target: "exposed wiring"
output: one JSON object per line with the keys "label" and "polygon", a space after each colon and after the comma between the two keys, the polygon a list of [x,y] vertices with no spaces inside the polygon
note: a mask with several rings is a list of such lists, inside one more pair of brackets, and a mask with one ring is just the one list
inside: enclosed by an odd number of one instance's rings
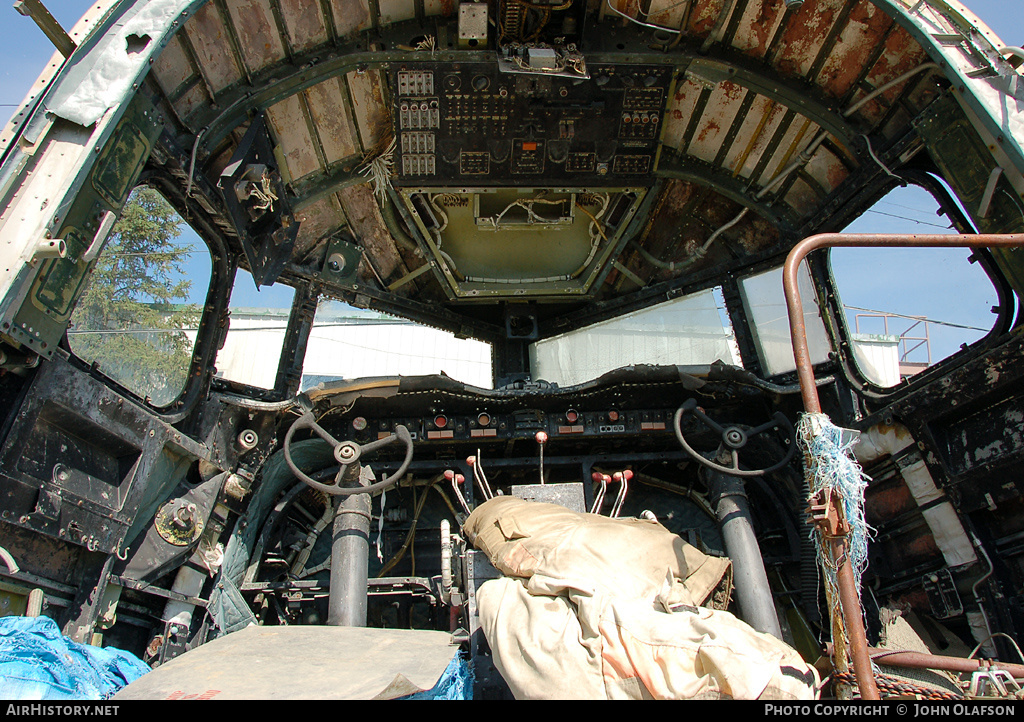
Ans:
{"label": "exposed wiring", "polygon": [[861,134],[865,141],[866,147],[869,155],[883,171],[890,176],[900,181],[901,183],[904,182],[902,178],[891,171],[877,156],[874,152],[871,144],[869,136],[865,134]]}

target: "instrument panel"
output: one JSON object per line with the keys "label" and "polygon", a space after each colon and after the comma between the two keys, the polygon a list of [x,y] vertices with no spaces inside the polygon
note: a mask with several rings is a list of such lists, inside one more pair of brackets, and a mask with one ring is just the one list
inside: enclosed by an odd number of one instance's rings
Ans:
{"label": "instrument panel", "polygon": [[465,185],[483,186],[539,182],[594,186],[643,183],[655,167],[664,114],[672,80],[672,69],[649,65],[599,65],[589,68],[589,78],[533,72],[509,72],[496,61],[489,63],[406,63],[391,72],[390,80],[396,100],[394,114],[396,186]]}

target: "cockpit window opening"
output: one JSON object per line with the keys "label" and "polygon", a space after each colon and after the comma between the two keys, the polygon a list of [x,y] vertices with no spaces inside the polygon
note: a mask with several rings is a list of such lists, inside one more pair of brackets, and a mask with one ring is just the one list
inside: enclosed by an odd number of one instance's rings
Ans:
{"label": "cockpit window opening", "polygon": [[179,398],[187,383],[205,298],[213,269],[208,246],[157,190],[143,185],[133,190],[91,274],[89,284],[73,315],[67,335],[71,353],[156,408],[164,408]]}
{"label": "cockpit window opening", "polygon": [[[882,388],[891,388],[985,338],[999,322],[1000,294],[985,266],[970,248],[833,248],[829,255],[830,269],[847,338],[851,339],[855,369],[865,381]],[[908,186],[891,191],[845,230],[851,233],[956,233],[952,223],[943,217],[940,204],[924,187]]]}
{"label": "cockpit window opening", "polygon": [[300,391],[304,391],[321,383],[372,376],[405,376],[443,374],[463,383],[481,388],[492,388],[491,361],[491,345],[472,339],[459,339],[452,333],[379,312],[357,308],[324,295],[319,301],[308,341],[302,369]]}
{"label": "cockpit window opening", "polygon": [[[739,279],[740,293],[747,315],[751,332],[765,375],[770,377],[793,371],[796,367],[792,346],[792,340],[786,303],[783,290],[783,267],[779,267]],[[799,276],[799,289],[804,302],[804,313],[808,343],[812,363],[817,364],[829,360],[831,346],[821,317],[813,282],[805,261]]]}
{"label": "cockpit window opening", "polygon": [[721,287],[706,289],[654,306],[536,342],[530,346],[531,377],[564,386],[571,386],[595,379],[609,371],[632,365],[700,365],[721,361],[738,366],[742,366],[733,328],[726,309]]}
{"label": "cockpit window opening", "polygon": [[281,355],[284,345],[295,289],[280,282],[257,290],[251,273],[242,267],[236,271],[230,302],[230,320],[224,344],[218,353],[216,363],[218,378],[261,389],[274,389]]}

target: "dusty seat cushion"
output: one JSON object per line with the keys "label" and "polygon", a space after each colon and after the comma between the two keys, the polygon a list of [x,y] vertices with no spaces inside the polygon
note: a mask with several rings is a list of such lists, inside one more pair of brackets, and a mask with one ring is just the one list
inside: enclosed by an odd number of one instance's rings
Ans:
{"label": "dusty seat cushion", "polygon": [[674,584],[683,588],[685,594],[671,593],[672,600],[695,605],[701,605],[730,572],[730,560],[706,555],[658,523],[640,519],[613,519],[599,515],[573,512],[558,505],[527,501],[512,497],[495,497],[476,508],[463,527],[470,542],[489,557],[492,564],[505,575],[527,579],[536,575],[551,580],[564,580],[567,586],[591,593],[602,592],[633,599],[652,601]]}

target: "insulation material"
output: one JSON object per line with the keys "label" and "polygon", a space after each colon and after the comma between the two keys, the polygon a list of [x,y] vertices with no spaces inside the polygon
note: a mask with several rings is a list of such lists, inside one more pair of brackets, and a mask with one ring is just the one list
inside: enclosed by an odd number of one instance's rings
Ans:
{"label": "insulation material", "polygon": [[734,349],[731,330],[724,325],[718,309],[711,289],[541,341],[531,346],[531,364],[534,378],[539,378],[565,386],[577,384],[594,379],[611,370],[635,364],[672,365],[708,364],[717,360],[739,365],[738,354]]}
{"label": "insulation material", "polygon": [[62,88],[72,88],[66,96],[59,92],[48,108],[50,112],[86,127],[91,126],[109,109],[119,105],[131,89],[138,76],[148,67],[148,60],[155,45],[171,28],[171,21],[180,14],[183,6],[188,5],[182,0],[151,0],[145,3],[139,3],[127,11],[121,22],[99,41],[99,47],[90,53],[89,62],[72,68],[66,76]]}
{"label": "insulation material", "polygon": [[[921,512],[947,565],[953,567],[976,562],[978,557],[951,502],[944,501]],[[901,425],[877,425],[862,433],[855,451],[859,461],[867,463],[887,455],[894,455],[915,443],[909,431]],[[918,459],[911,464],[900,467],[900,472],[918,506],[934,503],[944,498],[944,493],[937,488],[923,460]]]}

